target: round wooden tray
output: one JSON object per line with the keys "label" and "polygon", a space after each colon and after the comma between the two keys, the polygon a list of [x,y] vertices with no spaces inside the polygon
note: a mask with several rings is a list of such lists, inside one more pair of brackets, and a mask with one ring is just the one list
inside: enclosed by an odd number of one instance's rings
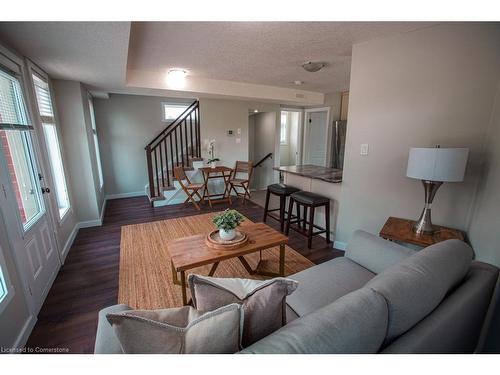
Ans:
{"label": "round wooden tray", "polygon": [[207,235],[206,239],[206,243],[208,247],[213,248],[219,250],[230,250],[238,248],[244,246],[248,241],[248,237],[246,233],[236,230],[236,236],[233,240],[227,241],[221,239],[219,234],[219,230],[214,230]]}

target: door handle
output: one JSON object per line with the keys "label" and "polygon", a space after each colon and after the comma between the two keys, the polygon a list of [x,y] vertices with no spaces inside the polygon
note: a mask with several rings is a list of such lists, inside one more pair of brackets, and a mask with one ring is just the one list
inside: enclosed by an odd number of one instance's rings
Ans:
{"label": "door handle", "polygon": [[50,188],[48,187],[43,187],[41,188],[42,194],[49,193],[50,193]]}

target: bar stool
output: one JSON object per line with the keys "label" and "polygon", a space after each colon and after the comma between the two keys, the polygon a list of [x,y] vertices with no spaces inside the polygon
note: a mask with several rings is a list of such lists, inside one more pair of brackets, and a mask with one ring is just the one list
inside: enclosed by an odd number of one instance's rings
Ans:
{"label": "bar stool", "polygon": [[[288,212],[292,212],[294,203],[298,206],[296,207],[297,213],[295,220],[289,216],[288,217],[285,233],[288,236],[290,227],[294,230],[304,235],[308,238],[308,248],[310,249],[312,245],[312,237],[322,233],[326,233],[326,242],[330,244],[330,202],[329,198],[310,192],[300,191],[290,195]],[[323,206],[325,209],[325,219],[326,229],[314,224],[315,208]],[[304,212],[302,219],[300,215],[300,206],[302,206]],[[307,221],[307,211],[309,208],[309,221]],[[298,225],[295,227],[291,227],[290,224],[296,224]],[[320,229],[313,233],[313,228]],[[308,224],[308,228],[306,232],[306,224]]]}
{"label": "bar stool", "polygon": [[[285,213],[286,213],[288,217],[292,216],[287,214],[291,211],[286,212],[285,210],[286,202],[286,198],[292,194],[300,191],[300,189],[294,187],[279,183],[280,184],[273,184],[268,186],[267,189],[265,205],[264,212],[263,222],[266,222],[267,215],[268,216],[280,222],[280,229],[283,233],[285,222]],[[278,195],[280,199],[280,207],[276,209],[269,210],[269,204],[270,194]],[[274,216],[269,214],[269,212],[280,211],[279,217]]]}

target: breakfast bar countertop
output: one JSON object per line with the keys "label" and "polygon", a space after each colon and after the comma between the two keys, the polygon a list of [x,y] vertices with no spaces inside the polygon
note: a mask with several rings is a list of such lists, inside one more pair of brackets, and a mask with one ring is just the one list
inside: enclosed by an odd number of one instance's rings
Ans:
{"label": "breakfast bar countertop", "polygon": [[342,170],[340,169],[330,168],[313,165],[294,165],[292,166],[288,166],[274,167],[275,170],[282,172],[289,173],[313,179],[321,180],[332,183],[338,183],[342,182]]}

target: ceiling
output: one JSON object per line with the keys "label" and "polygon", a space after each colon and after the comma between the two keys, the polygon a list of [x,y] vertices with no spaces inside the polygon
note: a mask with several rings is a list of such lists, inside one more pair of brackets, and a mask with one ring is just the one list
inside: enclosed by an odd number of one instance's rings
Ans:
{"label": "ceiling", "polygon": [[[294,88],[293,80],[300,80],[304,82],[300,89],[326,93],[348,89],[352,44],[427,27],[431,23],[405,22],[199,22],[134,22],[131,29],[128,69],[165,72],[167,67],[182,67],[188,69],[192,76],[204,78],[262,84],[272,86]],[[302,69],[301,64],[309,60],[326,62],[327,66],[319,72],[309,73]]]}
{"label": "ceiling", "polygon": [[[169,88],[164,85],[165,74],[169,68],[180,67],[189,70],[189,78],[193,83],[191,92],[245,97],[245,92],[252,92],[254,99],[260,90],[271,99],[309,97],[317,101],[323,94],[348,89],[352,46],[357,43],[407,32],[431,26],[435,23],[400,22],[122,22],[0,22],[0,41],[12,47],[35,62],[54,78],[80,81],[90,86],[110,92],[142,92],[148,89],[169,93]],[[303,70],[300,65],[308,60],[325,62],[327,66],[317,73],[310,73]],[[293,82],[300,79],[304,84],[297,87]],[[301,90],[306,95],[298,94]]]}

